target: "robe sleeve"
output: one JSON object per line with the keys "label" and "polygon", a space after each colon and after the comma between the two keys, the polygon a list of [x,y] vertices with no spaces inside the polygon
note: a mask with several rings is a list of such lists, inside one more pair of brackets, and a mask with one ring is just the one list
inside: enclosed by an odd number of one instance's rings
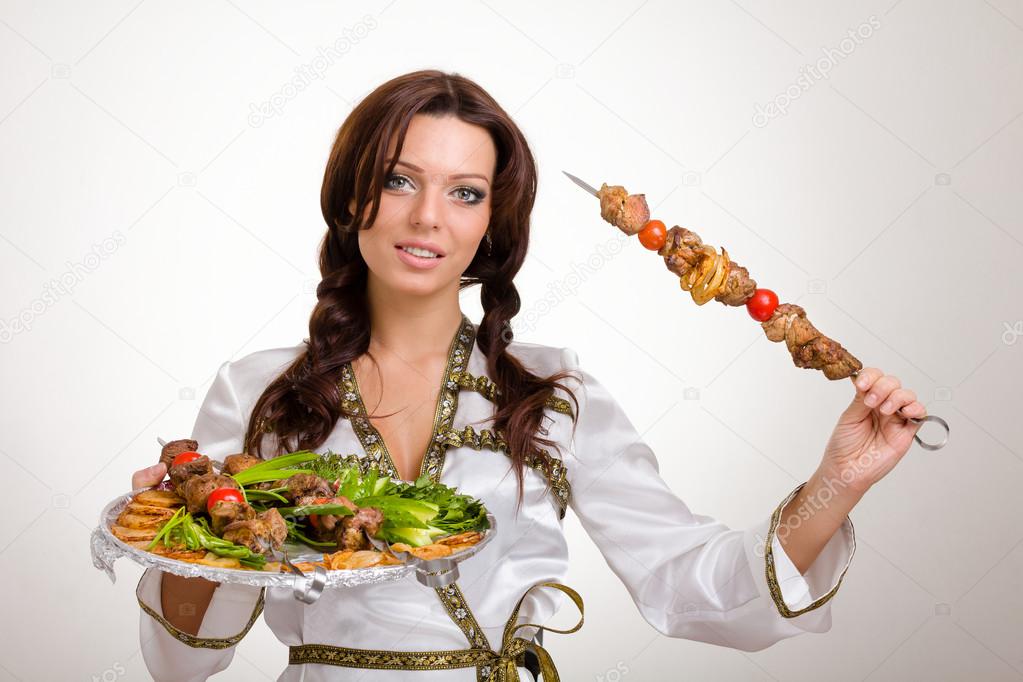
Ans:
{"label": "robe sleeve", "polygon": [[[199,629],[194,636],[177,629],[164,616],[161,603],[162,572],[154,568],[146,568],[135,591],[140,607],[140,645],[147,668],[156,682],[200,682],[227,667],[234,656],[235,646],[246,634],[262,612],[264,603],[264,588],[246,585],[224,583],[216,588]],[[230,377],[230,362],[225,362],[220,368],[202,404],[191,435],[198,443],[202,453],[216,460],[241,451],[246,426]]]}
{"label": "robe sleeve", "polygon": [[783,507],[805,483],[794,489],[754,526],[734,530],[712,517],[693,513],[661,478],[656,457],[607,388],[579,367],[576,352],[568,347],[562,351],[564,364],[581,382],[568,381],[579,402],[577,426],[564,462],[572,489],[571,506],[615,574],[621,579],[644,618],[662,634],[749,651],[761,650],[781,640],[806,632],[825,632],[831,628],[830,599],[835,595],[855,551],[854,527],[848,516],[804,575],[799,573],[781,546],[776,533]]}

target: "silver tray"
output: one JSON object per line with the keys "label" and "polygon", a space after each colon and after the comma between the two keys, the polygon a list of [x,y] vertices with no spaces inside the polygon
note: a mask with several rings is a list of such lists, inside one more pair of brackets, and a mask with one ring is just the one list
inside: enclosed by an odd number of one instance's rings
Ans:
{"label": "silver tray", "polygon": [[[126,505],[139,493],[151,488],[141,488],[117,497],[103,508],[98,525],[91,534],[91,552],[94,567],[106,572],[112,583],[117,581],[113,564],[118,558],[127,557],[146,568],[153,568],[184,577],[199,577],[216,582],[236,583],[262,587],[292,587],[295,598],[305,603],[314,603],[325,588],[343,588],[401,580],[414,574],[419,582],[429,587],[445,586],[457,580],[459,563],[473,556],[487,544],[496,531],[496,520],[492,514],[486,514],[491,528],[481,532],[483,536],[478,543],[449,557],[425,560],[400,552],[392,552],[405,563],[398,565],[339,570],[328,570],[320,566],[312,573],[286,572],[286,566],[282,563],[279,570],[232,569],[209,566],[168,558],[130,545],[114,536],[110,528]],[[282,546],[291,562],[321,561],[325,553],[300,543],[289,541]],[[389,544],[371,537],[372,544],[378,549],[389,549]]]}

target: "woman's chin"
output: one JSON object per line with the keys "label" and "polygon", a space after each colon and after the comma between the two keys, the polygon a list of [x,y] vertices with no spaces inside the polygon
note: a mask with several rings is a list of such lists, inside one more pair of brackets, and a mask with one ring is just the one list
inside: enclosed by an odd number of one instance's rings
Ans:
{"label": "woman's chin", "polygon": [[429,297],[444,289],[444,282],[434,273],[406,273],[390,279],[389,287],[395,294],[410,297]]}

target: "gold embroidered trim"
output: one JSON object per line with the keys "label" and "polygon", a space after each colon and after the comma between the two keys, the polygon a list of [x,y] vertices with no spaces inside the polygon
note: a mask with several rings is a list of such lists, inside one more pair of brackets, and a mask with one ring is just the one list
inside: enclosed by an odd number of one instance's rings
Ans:
{"label": "gold embroidered trim", "polygon": [[[463,313],[462,323],[450,345],[443,381],[437,402],[431,440],[421,466],[420,475],[426,474],[437,481],[443,466],[445,450],[440,444],[441,430],[450,428],[457,406],[458,384],[450,378],[452,374],[464,370],[475,338],[475,326]],[[367,416],[368,412],[363,402],[350,361],[342,366],[339,384],[343,412],[347,415],[354,415],[350,421],[368,456],[379,464],[381,472],[399,479],[396,467],[382,438]]]}
{"label": "gold embroidered trim", "polygon": [[[442,670],[476,666],[478,682],[512,682],[519,680],[517,667],[523,665],[525,653],[531,650],[537,658],[542,679],[546,682],[559,682],[560,677],[548,652],[540,645],[517,635],[518,630],[528,628],[565,634],[574,632],[582,627],[584,606],[581,597],[572,589],[559,583],[549,582],[535,584],[525,591],[516,604],[504,628],[500,652],[479,647],[462,650],[424,651],[394,651],[359,649],[320,644],[293,645],[289,647],[289,664],[317,663],[353,668],[399,670]],[[562,630],[529,623],[518,624],[518,617],[523,601],[532,590],[539,587],[553,588],[565,593],[579,609],[581,619],[571,628]]]}
{"label": "gold embroidered trim", "polygon": [[[448,446],[444,445],[444,434],[450,431],[457,408],[460,386],[455,379],[466,369],[476,336],[476,326],[463,313],[461,326],[452,340],[437,402],[431,439],[421,465],[420,476],[427,475],[435,482],[440,482]],[[396,478],[400,476],[383,439],[369,418],[350,362],[343,365],[339,382],[343,413],[353,415],[350,421],[368,457],[378,465],[380,472]],[[472,647],[491,649],[485,635],[465,601],[456,583],[444,588],[435,588],[436,593],[450,616],[466,637]],[[477,666],[477,678],[483,679],[481,668]]]}
{"label": "gold embroidered trim", "polygon": [[[479,393],[492,402],[496,402],[496,395],[500,392],[488,376],[476,376],[466,371],[453,374],[451,378],[456,381],[461,388]],[[545,405],[555,411],[569,416],[573,415],[571,403],[566,399],[552,395],[546,400]]]}
{"label": "gold embroidered trim", "polygon": [[192,648],[219,649],[224,649],[235,645],[245,636],[264,609],[265,587],[261,588],[258,599],[249,620],[241,632],[226,638],[200,638],[182,631],[177,628],[145,603],[139,593],[142,580],[141,577],[136,590],[137,599],[141,609],[163,626],[174,638]]}
{"label": "gold embroidered trim", "polygon": [[[548,481],[552,492],[559,503],[561,517],[564,517],[571,495],[571,489],[566,470],[562,462],[543,449],[539,449],[525,460],[525,464],[539,473]],[[442,432],[440,442],[447,448],[470,447],[477,450],[487,449],[497,452],[509,453],[507,441],[501,432],[485,428],[478,431],[470,424],[459,430],[451,428]]]}
{"label": "gold embroidered trim", "polygon": [[365,452],[365,459],[373,463],[381,474],[394,478],[399,478],[397,471],[383,442],[375,428],[371,424],[359,393],[354,373],[349,362],[341,367],[341,377],[337,383],[341,394],[341,405],[344,415],[349,416],[349,420]]}
{"label": "gold embroidered trim", "polygon": [[464,633],[472,648],[490,650],[490,644],[467,604],[457,582],[442,588],[436,588],[436,592],[449,615]]}
{"label": "gold embroidered trim", "polygon": [[[791,610],[785,602],[782,591],[777,579],[772,545],[783,509],[799,492],[807,484],[804,482],[795,488],[777,507],[773,513],[765,544],[765,564],[766,578],[771,596],[780,614],[786,618],[792,618],[820,607],[832,598],[837,592],[849,566],[848,563],[842,571],[834,587],[827,593],[803,608],[796,610]],[[855,550],[855,537],[851,519],[849,519],[850,529],[853,533],[853,553]]]}
{"label": "gold embroidered trim", "polygon": [[420,652],[359,649],[318,644],[303,644],[289,647],[289,665],[312,663],[333,665],[343,667],[368,669],[403,670],[442,670],[472,667],[485,664],[494,657],[490,650],[470,649]]}
{"label": "gold embroidered trim", "polygon": [[453,428],[446,429],[440,435],[440,443],[446,448],[470,447],[477,450],[488,449],[497,452],[508,453],[508,445],[501,432],[485,428],[478,431],[471,425],[467,425],[460,430]]}

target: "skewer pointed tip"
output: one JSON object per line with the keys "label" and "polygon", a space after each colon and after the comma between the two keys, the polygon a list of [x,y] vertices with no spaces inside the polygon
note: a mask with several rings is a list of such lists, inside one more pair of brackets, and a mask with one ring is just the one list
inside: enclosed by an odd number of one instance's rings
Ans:
{"label": "skewer pointed tip", "polygon": [[594,196],[599,198],[599,194],[597,190],[587,183],[578,177],[566,171],[562,170],[563,174],[564,174],[577,185]]}

